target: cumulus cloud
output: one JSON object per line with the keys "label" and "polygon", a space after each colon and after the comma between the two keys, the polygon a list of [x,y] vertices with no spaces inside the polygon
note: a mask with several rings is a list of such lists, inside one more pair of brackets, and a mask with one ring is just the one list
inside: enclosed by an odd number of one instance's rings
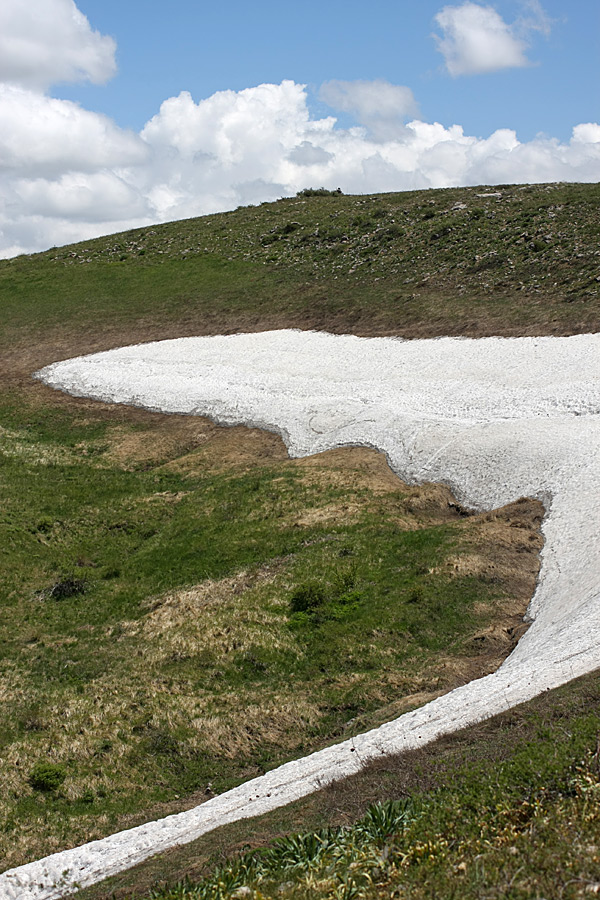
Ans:
{"label": "cumulus cloud", "polygon": [[108,117],[85,110],[75,103],[51,98],[43,94],[20,87],[0,84],[0,172],[29,173],[46,176],[72,170],[94,173],[98,168],[130,165],[140,163],[146,156],[148,148],[137,134],[122,130]]}
{"label": "cumulus cloud", "polygon": [[288,159],[292,162],[305,167],[309,167],[329,162],[334,155],[320,147],[316,146],[309,141],[304,140],[290,152]]}
{"label": "cumulus cloud", "polygon": [[[333,116],[315,119],[309,114],[307,89],[302,85],[287,81],[238,91],[222,91],[196,102],[187,91],[166,100],[139,135],[123,132],[111,121],[71,104],[13,88],[0,91],[0,255],[7,256],[141,225],[235,208],[239,205],[276,199],[310,186],[340,187],[347,194],[489,183],[600,180],[600,124],[578,123],[569,142],[543,137],[522,144],[513,130],[500,129],[484,139],[464,134],[463,128],[413,119],[389,137],[373,133],[362,124],[342,129]],[[363,88],[342,92],[344,103],[354,102],[355,115],[365,119],[356,97],[364,97]],[[381,101],[378,111],[384,120],[390,108]],[[20,129],[18,141],[12,142],[11,132]]]}
{"label": "cumulus cloud", "polygon": [[487,73],[507,68],[530,66],[526,53],[528,46],[528,36],[531,31],[540,31],[546,34],[550,31],[550,21],[544,12],[538,0],[529,0],[525,7],[525,12],[514,25],[508,25],[493,7],[481,5],[468,0],[459,6],[445,6],[435,17],[435,21],[442,31],[442,35],[434,35],[439,50],[443,55],[448,72],[453,76]]}
{"label": "cumulus cloud", "polygon": [[111,230],[107,223],[113,223],[117,231],[121,222],[148,216],[153,212],[152,205],[132,183],[132,171],[148,162],[150,149],[138,134],[122,130],[108,117],[88,111],[69,101],[58,100],[20,86],[0,85],[0,256],[8,256],[28,250],[42,248]]}
{"label": "cumulus cloud", "polygon": [[[152,165],[142,173],[141,190],[150,187],[159,215],[172,217],[191,215],[197,210],[209,212],[230,208],[245,202],[273,199],[289,191],[290,173],[299,167],[287,159],[294,150],[310,144],[315,152],[328,154],[318,137],[334,129],[334,118],[310,121],[304,86],[285,80],[280,85],[266,84],[237,92],[222,91],[196,103],[187,91],[163,102],[157,115],[148,122],[140,134],[152,154]],[[264,187],[261,197],[255,187],[262,183]]]}
{"label": "cumulus cloud", "polygon": [[100,34],[92,29],[89,22],[72,0],[2,0],[0,7],[0,81],[41,90],[56,82],[88,80],[94,83],[103,83],[116,72],[115,54],[116,46],[112,38]]}
{"label": "cumulus cloud", "polygon": [[107,171],[101,171],[93,173],[67,173],[54,180],[40,179],[18,179],[14,184],[14,192],[26,208],[33,208],[38,216],[53,219],[66,219],[73,223],[94,221],[99,223],[148,215],[149,205],[137,191],[115,172]]}
{"label": "cumulus cloud", "polygon": [[[463,134],[463,128],[419,121],[417,103],[409,88],[382,81],[328,81],[319,95],[334,110],[350,115],[357,125],[342,128],[333,116],[311,118],[306,87],[291,81],[217,93],[196,102],[187,91],[166,100],[138,135],[120,128],[111,119],[45,93],[51,83],[68,80],[104,81],[115,72],[115,43],[94,30],[72,0],[4,0],[0,6],[0,256],[10,256],[142,225],[223,210],[293,194],[304,187],[322,185],[352,193],[513,181],[600,181],[600,126],[594,122],[576,125],[570,143],[542,137],[522,145],[513,131],[501,129],[484,140]],[[526,37],[534,30],[546,33],[550,26],[538,0],[524,0],[522,17],[509,27],[491,7],[470,2],[444,8],[436,19],[443,33],[438,42],[453,75],[525,63]]]}
{"label": "cumulus cloud", "polygon": [[582,123],[582,124],[575,126],[573,130],[573,142],[577,143],[588,144],[600,143],[600,125],[593,123]]}
{"label": "cumulus cloud", "polygon": [[367,127],[373,138],[389,139],[402,134],[404,119],[418,115],[418,107],[412,91],[407,87],[392,84],[384,80],[362,81],[364,80],[348,81],[332,80],[323,84],[318,97],[329,106],[335,110],[352,114],[358,122]]}
{"label": "cumulus cloud", "polygon": [[115,41],[92,30],[88,21],[72,0],[2,0],[0,14],[0,255],[5,256],[97,234],[102,230],[116,230],[124,220],[140,220],[155,212],[147,197],[140,193],[132,180],[132,170],[148,161],[149,147],[138,134],[120,129],[110,118],[86,110],[75,103],[49,97],[45,90],[55,82],[86,80],[101,84],[115,73]]}

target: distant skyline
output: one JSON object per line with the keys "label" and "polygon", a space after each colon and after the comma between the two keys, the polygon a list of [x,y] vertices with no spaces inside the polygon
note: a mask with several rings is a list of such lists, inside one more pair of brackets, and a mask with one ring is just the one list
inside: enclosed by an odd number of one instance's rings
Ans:
{"label": "distant skyline", "polygon": [[0,256],[10,256],[136,226],[223,210],[289,195],[306,186],[341,187],[347,194],[484,183],[600,180],[600,4],[595,0],[499,0],[491,3],[375,0],[368,5],[356,0],[306,0],[301,4],[224,2],[214,5],[174,0],[169,7],[111,0],[4,0],[0,11]]}

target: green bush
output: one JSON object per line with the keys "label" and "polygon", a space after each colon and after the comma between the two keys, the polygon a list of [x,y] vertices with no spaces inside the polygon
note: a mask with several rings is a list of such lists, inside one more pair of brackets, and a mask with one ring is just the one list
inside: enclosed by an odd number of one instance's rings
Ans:
{"label": "green bush", "polygon": [[337,196],[343,193],[340,188],[333,190],[329,190],[323,187],[318,188],[306,188],[297,192],[296,196],[304,198],[316,196]]}
{"label": "green bush", "polygon": [[32,770],[29,777],[29,783],[34,790],[45,792],[53,792],[63,783],[66,777],[66,772],[63,766],[59,764],[55,764],[45,761],[38,761]]}
{"label": "green bush", "polygon": [[292,613],[305,612],[310,612],[323,605],[327,598],[323,586],[316,582],[308,582],[297,587],[292,594],[290,601],[290,609]]}

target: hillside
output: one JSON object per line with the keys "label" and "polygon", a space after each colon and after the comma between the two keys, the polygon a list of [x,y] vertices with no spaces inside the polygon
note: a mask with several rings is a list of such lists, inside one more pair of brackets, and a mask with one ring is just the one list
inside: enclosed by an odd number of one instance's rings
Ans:
{"label": "hillside", "polygon": [[497,667],[517,641],[538,569],[540,503],[521,502],[494,513],[471,516],[440,486],[411,487],[397,480],[377,453],[356,448],[291,462],[278,438],[243,428],[221,429],[204,420],[113,407],[61,395],[32,380],[31,372],[56,359],[146,339],[286,327],[401,336],[563,334],[600,330],[600,191],[596,185],[543,185],[476,188],[356,197],[311,192],[272,204],[112,236],[0,263],[0,301],[4,326],[0,341],[0,526],[4,712],[0,724],[0,747],[5,784],[0,832],[6,868],[72,844],[190,806],[276,764],[367,728]]}
{"label": "hillside", "polygon": [[135,231],[0,262],[0,297],[5,328],[3,346],[27,345],[27,337],[75,341],[87,349],[112,345],[110,341],[234,330],[297,327],[404,336],[518,334],[567,334],[598,330],[600,295],[600,188],[596,185],[542,185],[452,189],[371,196],[308,196]]}

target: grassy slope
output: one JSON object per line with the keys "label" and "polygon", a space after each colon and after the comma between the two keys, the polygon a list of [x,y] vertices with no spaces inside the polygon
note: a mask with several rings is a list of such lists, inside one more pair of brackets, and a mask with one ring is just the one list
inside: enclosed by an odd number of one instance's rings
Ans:
{"label": "grassy slope", "polygon": [[463,334],[572,333],[598,330],[600,313],[600,188],[595,185],[549,185],[545,186],[452,189],[368,197],[296,198],[101,239],[0,263],[0,298],[5,328],[3,345],[24,344],[42,334],[62,341],[68,334],[82,347],[109,346],[119,332],[144,337],[296,325],[369,334]]}
{"label": "grassy slope", "polygon": [[[217,428],[182,417],[146,417],[146,428],[127,422],[127,411],[119,410],[121,423],[108,426],[111,410],[67,403],[62,409],[5,408],[0,467],[2,705],[0,727],[2,781],[0,846],[5,867],[200,801],[209,782],[217,793],[280,762],[393,716],[399,696],[410,706],[494,667],[513,645],[537,570],[539,503],[514,504],[499,515],[463,516],[443,488],[403,486],[374,451],[344,450],[305,463],[288,461],[277,438]],[[45,761],[54,766],[58,790],[43,790],[37,771]],[[159,420],[171,443],[158,447]]]}
{"label": "grassy slope", "polygon": [[[206,438],[183,424],[179,440],[154,453],[131,452],[131,441],[146,433],[151,444],[168,429],[155,418],[59,397],[29,379],[30,371],[54,359],[128,342],[176,335],[294,326],[376,335],[566,333],[599,330],[600,191],[597,186],[552,185],[435,191],[372,197],[300,198],[115,236],[0,263],[0,304],[5,327],[0,338],[3,515],[4,602],[17,618],[5,620],[4,687],[10,705],[2,740],[18,751],[10,763],[14,808],[5,821],[5,837],[18,848],[23,821],[84,821],[99,810],[101,823],[86,824],[83,834],[111,831],[131,796],[110,797],[103,770],[117,758],[129,765],[123,783],[137,786],[136,751],[158,786],[140,804],[173,803],[177,794],[201,789],[211,773],[194,771],[196,747],[183,725],[186,704],[166,723],[131,700],[127,741],[116,727],[128,703],[110,704],[106,735],[89,705],[103,705],[108,690],[102,672],[111,670],[115,685],[128,680],[115,663],[115,639],[126,652],[139,638],[134,622],[150,614],[144,599],[209,578],[220,583],[248,565],[254,570],[290,555],[299,573],[274,593],[287,604],[315,561],[299,547],[332,535],[352,554],[384,509],[363,504],[348,528],[342,517],[302,525],[302,535],[281,527],[281,516],[303,515],[322,504],[322,490],[330,506],[341,501],[329,478],[318,486],[273,465],[272,452],[249,453],[250,465],[218,471],[209,466],[170,465],[203,447]],[[67,689],[71,713],[63,745],[81,733],[81,755],[54,755],[68,777],[58,795],[33,791],[26,781],[36,757],[60,743],[39,708],[58,685],[53,715],[59,723]],[[345,556],[320,561],[334,618],[359,607],[375,576],[359,578]],[[308,706],[305,717],[318,741],[334,734],[358,706],[330,695],[328,702],[339,714],[324,713],[330,731],[317,727]],[[301,749],[279,744],[275,757],[263,746],[252,755],[244,744],[245,775]],[[244,663],[255,685],[290,659],[263,660],[251,646]],[[157,659],[157,680],[186,674],[186,652],[174,651],[176,660]],[[432,522],[431,540],[439,563],[454,540],[444,523]],[[52,606],[51,586],[72,581],[87,588]],[[247,543],[258,527],[252,509],[258,495],[265,512],[258,547]],[[484,568],[476,588],[498,601]],[[200,526],[195,511],[208,504],[218,512]],[[408,567],[412,579],[422,580],[424,563],[415,558]],[[367,713],[390,699],[379,685]],[[231,697],[242,688],[235,680],[236,665],[226,677]],[[406,584],[406,599],[424,596],[422,585]],[[61,824],[48,849],[70,839]],[[189,553],[190,542],[211,548],[210,556]],[[374,670],[386,652],[385,638],[374,651]],[[293,640],[302,640],[302,629],[315,625],[300,618]],[[223,671],[219,662],[204,661],[205,674]],[[220,756],[224,788],[233,778]],[[398,552],[398,533],[382,538]],[[80,612],[92,584],[91,611]],[[364,545],[357,566],[369,571]],[[234,494],[240,515],[226,512]],[[263,613],[270,588],[260,587]]]}
{"label": "grassy slope", "polygon": [[[257,900],[337,900],[341,897],[410,900],[480,900],[486,898],[569,900],[598,893],[600,882],[600,767],[598,750],[600,683],[596,672],[483,723],[442,739],[424,748],[373,764],[354,777],[251,823],[235,823],[81,893],[81,900],[100,900],[151,897],[155,900],[218,900],[231,897],[240,886],[250,886],[248,897]],[[371,804],[389,805],[390,801],[409,811],[409,824],[381,822],[365,836],[361,821]],[[333,828],[345,830],[333,834],[322,829]]]}

